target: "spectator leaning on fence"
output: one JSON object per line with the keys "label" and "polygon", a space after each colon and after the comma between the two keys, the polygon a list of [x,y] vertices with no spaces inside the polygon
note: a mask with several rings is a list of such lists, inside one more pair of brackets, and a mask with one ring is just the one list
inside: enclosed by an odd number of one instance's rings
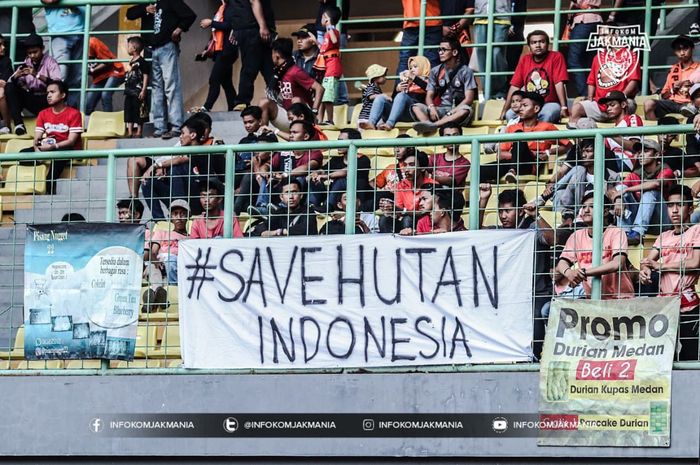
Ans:
{"label": "spectator leaning on fence", "polygon": [[[415,105],[411,108],[415,118],[418,122],[414,124],[414,129],[419,133],[430,133],[449,123],[456,123],[466,127],[474,117],[472,105],[477,96],[478,87],[473,72],[468,66],[465,54],[458,40],[454,38],[444,38],[439,46],[440,64],[431,69],[425,101]],[[433,102],[439,98],[439,104],[437,107]]]}
{"label": "spectator leaning on fence", "polygon": [[[125,79],[125,70],[123,64],[119,62],[108,62],[106,63],[91,63],[89,67],[89,73],[92,78],[92,83],[90,89],[96,90],[88,93],[86,109],[86,114],[89,115],[96,109],[98,103],[102,102],[102,109],[106,112],[113,112],[113,90],[97,91],[99,89],[113,89],[121,86]],[[89,51],[88,56],[90,60],[116,60],[117,58],[104,42],[92,36],[89,41]]]}
{"label": "spectator leaning on fence", "polygon": [[537,93],[542,96],[545,102],[539,113],[539,119],[557,124],[561,117],[568,117],[566,86],[568,75],[565,58],[559,51],[549,51],[549,37],[547,33],[538,29],[528,34],[527,41],[531,53],[522,55],[510,84],[510,88],[502,109],[501,119],[510,120],[517,116],[510,109],[510,103],[513,92],[520,90]]}
{"label": "spectator leaning on fence", "polygon": [[[155,129],[154,137],[162,137],[167,139],[179,136],[179,129],[184,119],[184,109],[181,74],[179,62],[180,44],[183,33],[189,30],[197,17],[193,10],[182,0],[158,0],[155,7],[154,20],[154,33],[152,47],[152,98],[151,109]],[[165,112],[167,104],[167,121]]]}
{"label": "spectator leaning on fence", "polygon": [[661,233],[646,257],[641,261],[640,280],[643,284],[650,284],[653,272],[660,272],[659,286],[660,296],[681,296],[679,329],[680,349],[679,360],[698,360],[698,324],[700,299],[696,291],[700,265],[700,225],[692,225],[690,218],[693,207],[693,197],[690,187],[677,185],[669,189],[666,205],[673,229]]}
{"label": "spectator leaning on fence", "polygon": [[[52,34],[51,43],[52,56],[60,63],[62,79],[70,89],[78,90],[81,84],[81,63],[66,64],[65,61],[82,59],[83,53],[83,34],[85,30],[85,6],[78,6],[68,7],[61,5],[61,0],[41,0],[45,7],[45,15],[48,32]],[[73,90],[69,95],[67,104],[73,107],[79,107],[79,93]]]}
{"label": "spectator leaning on fence", "polygon": [[644,102],[645,115],[648,120],[656,120],[670,113],[680,113],[683,106],[691,103],[690,90],[692,85],[700,81],[700,74],[699,63],[693,60],[694,42],[688,36],[682,35],[674,39],[671,46],[678,60],[671,68],[660,94],[661,100],[649,99]]}
{"label": "spectator leaning on fence", "polygon": [[22,110],[26,108],[30,112],[36,115],[48,106],[47,97],[47,82],[60,80],[61,75],[59,66],[55,59],[44,53],[44,44],[42,38],[34,33],[25,39],[24,43],[26,54],[26,59],[17,69],[11,77],[5,88],[6,97],[15,128],[13,132],[17,135],[23,135],[27,133],[22,114]]}
{"label": "spectator leaning on fence", "polygon": [[[623,230],[612,225],[606,227],[603,234],[601,265],[592,267],[593,249],[593,236],[592,232],[593,218],[593,190],[589,190],[585,194],[579,216],[584,226],[569,237],[556,267],[555,286],[556,293],[561,296],[591,296],[591,281],[593,277],[601,277],[602,299],[632,298],[634,294],[634,287],[627,270],[627,253],[628,247],[627,238]],[[608,216],[611,201],[604,195],[605,209],[604,217]]]}
{"label": "spectator leaning on fence", "polygon": [[[223,208],[223,203],[225,191],[224,184],[214,177],[199,183],[199,200],[203,213],[193,219],[190,231],[190,239],[203,239],[220,238],[224,236],[224,218],[226,214]],[[243,236],[237,217],[233,214],[233,237],[238,238]]]}

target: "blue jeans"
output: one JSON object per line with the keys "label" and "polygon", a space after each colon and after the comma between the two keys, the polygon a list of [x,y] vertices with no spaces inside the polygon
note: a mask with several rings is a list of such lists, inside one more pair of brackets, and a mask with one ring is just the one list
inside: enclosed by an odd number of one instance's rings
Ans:
{"label": "blue jeans", "polygon": [[[507,71],[507,64],[505,50],[505,46],[493,46],[493,54],[491,72],[500,72]],[[508,76],[502,75],[496,76],[489,76],[491,83],[491,89],[492,95],[485,98],[501,97],[505,96],[506,86],[508,82]],[[493,24],[493,42],[506,42],[509,25],[498,24]],[[480,44],[487,44],[487,25],[478,23],[475,27],[475,43]],[[486,73],[486,47],[478,47],[476,50],[479,68],[482,73]]]}
{"label": "blue jeans", "polygon": [[[625,193],[622,198],[625,205],[633,214],[628,217],[623,216],[618,219],[618,226],[626,230],[631,230],[636,232],[643,236],[650,227],[651,224],[657,225],[661,224],[666,225],[670,224],[666,208],[664,206],[660,190],[643,191],[639,203],[632,193]],[[661,228],[654,229],[663,229],[663,225]]]}
{"label": "blue jeans", "polygon": [[[596,52],[586,52],[587,42],[581,42],[568,44],[567,63],[569,69],[573,69],[590,68]],[[586,24],[580,23],[574,26],[570,34],[570,39],[588,39],[590,34],[596,31],[598,23],[590,23]],[[588,72],[583,71],[581,72],[570,72],[578,96],[587,96],[587,82]]]}
{"label": "blue jeans", "polygon": [[177,285],[178,281],[177,266],[177,255],[169,254],[164,262],[168,284],[172,284]]}
{"label": "blue jeans", "polygon": [[391,109],[388,118],[386,118],[386,123],[393,128],[397,122],[408,122],[413,121],[410,112],[411,107],[415,104],[419,102],[407,93],[401,92],[396,94],[391,105]]}
{"label": "blue jeans", "polygon": [[190,168],[188,163],[183,163],[171,167],[168,175],[162,178],[149,177],[141,188],[142,193],[151,212],[152,219],[156,221],[165,220],[166,217],[161,206],[162,201],[168,210],[172,200],[179,199],[185,199],[189,201],[188,197]]}
{"label": "blue jeans", "polygon": [[390,113],[392,107],[392,103],[389,98],[384,95],[377,95],[373,101],[370,113],[369,120],[370,123],[376,126],[380,120],[386,121]]}
{"label": "blue jeans", "polygon": [[[67,35],[65,36],[58,36],[51,39],[51,54],[59,63],[61,73],[63,81],[67,84],[70,89],[79,89],[81,85],[81,63],[69,64],[60,64],[62,61],[82,59],[83,45],[83,35]],[[67,100],[67,104],[72,107],[79,108],[79,104],[80,92],[73,91],[69,93]]]}
{"label": "blue jeans", "polygon": [[[86,108],[86,114],[90,114],[94,112],[99,102],[101,101],[103,111],[108,112],[113,112],[113,91],[105,91],[99,92],[96,91],[92,92],[88,92]],[[124,82],[124,78],[112,77],[97,84],[92,84],[89,88],[94,89],[115,88],[120,86]]]}
{"label": "blue jeans", "polygon": [[[403,50],[400,51],[399,58],[399,64],[397,70],[397,75],[408,68],[408,59],[412,56],[418,56],[419,28],[415,27],[403,29],[401,47],[417,47]],[[442,26],[425,27],[425,33],[424,46],[439,45],[442,38]],[[437,48],[425,48],[423,55],[430,60],[432,66],[440,65]]]}
{"label": "blue jeans", "polygon": [[[180,50],[178,45],[171,41],[164,45],[153,49],[152,62],[152,96],[151,109],[156,134],[161,134],[168,131],[168,122],[174,130],[179,131],[184,119],[184,109],[179,61]],[[167,101],[168,114],[166,122],[164,109]]]}
{"label": "blue jeans", "polygon": [[[541,121],[545,121],[553,123],[557,123],[560,121],[560,117],[561,107],[559,103],[547,102],[542,108],[537,118]],[[512,110],[507,110],[506,117],[509,121],[513,119],[517,116]]]}

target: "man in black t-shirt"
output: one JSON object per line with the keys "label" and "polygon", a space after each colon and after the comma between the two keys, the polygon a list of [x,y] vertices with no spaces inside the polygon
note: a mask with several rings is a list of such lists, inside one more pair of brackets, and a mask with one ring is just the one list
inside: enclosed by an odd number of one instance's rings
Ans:
{"label": "man in black t-shirt", "polygon": [[279,207],[272,209],[268,218],[257,223],[251,235],[265,237],[305,235],[318,235],[316,215],[308,210],[304,201],[304,196],[300,181],[294,178],[290,178],[282,187],[282,191],[280,197],[281,202]]}
{"label": "man in black t-shirt", "polygon": [[[234,6],[235,13],[232,21],[233,33],[238,43],[242,63],[239,82],[239,92],[236,99],[236,110],[241,110],[246,106],[250,105],[254,92],[254,83],[258,74],[262,74],[268,87],[272,79],[273,73],[273,66],[270,45],[276,37],[275,20],[270,0],[229,0]],[[262,12],[262,16],[255,13]]]}

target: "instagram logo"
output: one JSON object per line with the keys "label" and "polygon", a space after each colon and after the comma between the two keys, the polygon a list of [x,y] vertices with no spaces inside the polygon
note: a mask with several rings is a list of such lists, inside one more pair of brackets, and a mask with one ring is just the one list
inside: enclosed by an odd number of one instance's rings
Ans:
{"label": "instagram logo", "polygon": [[375,427],[375,423],[373,419],[364,419],[362,424],[364,432],[365,431],[373,431]]}

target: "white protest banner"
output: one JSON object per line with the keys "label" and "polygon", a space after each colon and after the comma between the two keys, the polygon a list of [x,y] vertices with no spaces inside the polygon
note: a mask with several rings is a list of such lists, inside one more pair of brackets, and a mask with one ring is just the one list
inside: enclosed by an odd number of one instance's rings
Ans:
{"label": "white protest banner", "polygon": [[534,231],[488,230],[407,237],[384,235],[328,236],[251,239],[190,240],[180,243],[178,265],[182,358],[186,368],[327,368],[457,364],[526,361],[531,353]]}

